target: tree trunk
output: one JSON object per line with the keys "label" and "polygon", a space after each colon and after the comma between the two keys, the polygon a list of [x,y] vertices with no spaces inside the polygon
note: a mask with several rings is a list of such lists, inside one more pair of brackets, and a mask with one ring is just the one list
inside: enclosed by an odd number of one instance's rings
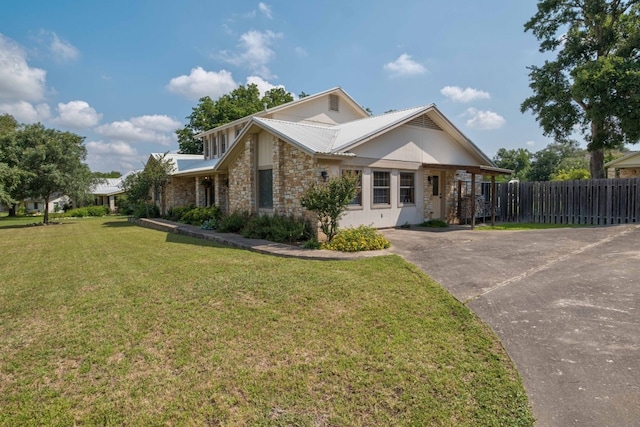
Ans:
{"label": "tree trunk", "polygon": [[9,211],[8,216],[11,217],[15,217],[17,216],[16,211],[16,205],[14,204],[9,207]]}
{"label": "tree trunk", "polygon": [[591,151],[590,164],[590,169],[591,179],[601,179],[605,178],[604,165],[604,150],[602,148]]}
{"label": "tree trunk", "polygon": [[44,224],[48,224],[49,222],[49,211],[48,213],[49,205],[49,196],[46,196],[44,199],[45,206],[44,207],[44,213],[43,222]]}

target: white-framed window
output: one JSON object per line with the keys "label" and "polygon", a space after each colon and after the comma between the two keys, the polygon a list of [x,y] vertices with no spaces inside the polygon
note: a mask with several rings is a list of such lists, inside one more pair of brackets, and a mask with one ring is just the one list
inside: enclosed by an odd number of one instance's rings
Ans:
{"label": "white-framed window", "polygon": [[221,154],[224,154],[226,151],[226,134],[223,133],[221,136]]}
{"label": "white-framed window", "polygon": [[349,206],[352,207],[362,206],[362,170],[358,169],[343,169],[342,172],[343,175],[351,173],[357,175],[358,177],[357,190],[356,195],[353,200],[349,204]]}
{"label": "white-framed window", "polygon": [[415,204],[415,173],[411,172],[399,172],[399,200],[400,204]]}
{"label": "white-framed window", "polygon": [[388,171],[373,171],[372,180],[373,178],[373,205],[391,205],[391,173]]}
{"label": "white-framed window", "polygon": [[203,140],[203,152],[205,160],[209,155],[209,138],[207,137],[206,136]]}
{"label": "white-framed window", "polygon": [[216,157],[218,154],[218,141],[216,136],[214,136],[212,137],[213,143],[213,157]]}

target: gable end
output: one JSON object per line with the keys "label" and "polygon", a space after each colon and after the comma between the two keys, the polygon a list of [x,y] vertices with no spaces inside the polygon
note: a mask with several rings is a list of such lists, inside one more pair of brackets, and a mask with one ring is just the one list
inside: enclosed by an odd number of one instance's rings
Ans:
{"label": "gable end", "polygon": [[425,128],[442,131],[442,129],[430,118],[425,114],[417,117],[406,123],[408,125]]}

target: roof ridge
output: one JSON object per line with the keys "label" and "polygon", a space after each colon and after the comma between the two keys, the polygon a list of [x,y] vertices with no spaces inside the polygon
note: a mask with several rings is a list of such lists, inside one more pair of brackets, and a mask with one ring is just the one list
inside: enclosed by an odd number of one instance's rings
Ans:
{"label": "roof ridge", "polygon": [[338,125],[332,125],[324,126],[306,123],[300,122],[289,121],[285,120],[265,118],[260,117],[256,117],[253,119],[261,121],[267,121],[280,123],[291,124],[303,127],[307,127],[319,129],[325,129],[334,130],[332,129]]}

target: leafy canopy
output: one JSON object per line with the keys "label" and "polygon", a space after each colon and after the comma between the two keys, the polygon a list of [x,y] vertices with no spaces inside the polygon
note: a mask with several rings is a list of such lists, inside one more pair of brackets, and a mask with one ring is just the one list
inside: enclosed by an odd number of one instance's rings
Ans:
{"label": "leafy canopy", "polygon": [[197,106],[192,109],[192,113],[187,117],[189,121],[183,129],[176,130],[179,146],[179,152],[185,154],[203,154],[202,140],[194,138],[197,134],[256,113],[265,109],[274,107],[294,100],[293,95],[279,86],[265,92],[261,99],[259,90],[256,84],[250,84],[246,86],[241,85],[228,94],[223,95],[215,101],[208,96],[200,98]]}
{"label": "leafy canopy", "polygon": [[640,0],[575,0],[571,1],[541,0],[537,6],[537,12],[525,25],[525,31],[531,31],[540,42],[540,52],[556,53],[555,59],[545,61],[544,66],[529,66],[530,86],[534,93],[521,104],[521,112],[532,111],[547,136],[552,136],[559,142],[566,142],[577,129],[584,135],[591,158],[591,174],[593,178],[604,178],[604,150],[618,148],[625,143],[636,143],[640,138]]}

